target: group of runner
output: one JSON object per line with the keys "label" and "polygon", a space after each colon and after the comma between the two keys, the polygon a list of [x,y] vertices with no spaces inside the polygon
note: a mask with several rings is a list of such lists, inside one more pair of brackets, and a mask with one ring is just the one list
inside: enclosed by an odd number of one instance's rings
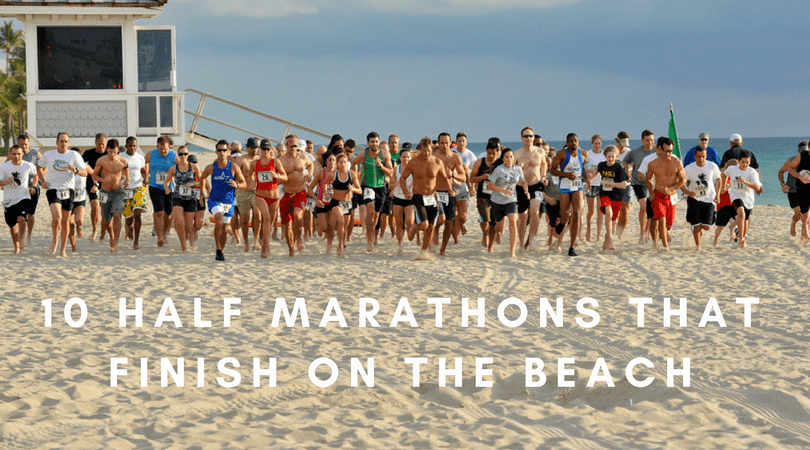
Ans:
{"label": "group of runner", "polygon": [[[30,139],[23,134],[0,169],[0,185],[3,189],[6,221],[11,230],[15,254],[30,240],[40,188],[45,190],[52,216],[50,253],[65,256],[67,241],[76,250],[76,237],[82,237],[85,204],[90,203],[91,240],[108,235],[111,252],[118,252],[121,227],[138,250],[142,215],[146,208],[147,185],[152,206],[157,246],[163,247],[173,224],[183,252],[195,243],[206,209],[213,217],[217,260],[223,261],[228,234],[243,235],[245,252],[250,250],[249,229],[253,224],[255,247],[263,258],[270,256],[270,236],[278,218],[290,257],[301,251],[310,232],[324,237],[330,253],[337,237],[336,253],[342,256],[358,215],[363,229],[367,253],[372,253],[389,229],[402,251],[406,238],[422,246],[417,259],[431,259],[435,253],[446,255],[448,243],[466,233],[467,202],[475,196],[483,245],[490,253],[508,224],[510,256],[537,249],[536,237],[546,214],[549,249],[560,251],[564,235],[570,236],[568,255],[577,256],[577,242],[584,227],[587,241],[594,237],[591,224],[596,216],[595,241],[603,241],[602,251],[615,250],[614,237],[622,238],[633,196],[639,203],[639,242],[669,249],[678,189],[687,197],[687,220],[692,226],[696,248],[700,250],[702,234],[716,224],[715,247],[725,226],[733,230],[731,236],[744,248],[755,195],[763,192],[755,156],[742,147],[742,138],[735,134],[722,158],[708,143],[708,135],[702,132],[699,145],[687,151],[683,162],[672,154],[673,141],[644,130],[639,148],[629,149],[629,134],[619,131],[613,144],[602,149],[602,136],[592,135],[590,152],[580,148],[578,135],[568,134],[564,147],[557,152],[528,126],[521,131],[522,148],[504,148],[497,137],[488,139],[485,152],[477,157],[467,148],[467,135],[443,133],[434,141],[424,136],[415,147],[392,134],[385,143],[375,131],[368,134],[365,150],[335,134],[327,146],[299,145],[299,137],[290,134],[275,148],[268,139],[248,138],[245,154],[232,155],[233,146],[223,139],[216,144],[216,161],[202,169],[184,145],[173,151],[171,137],[160,136],[155,149],[141,156],[136,138],[127,138],[125,151],[121,153],[118,140],[98,134],[95,147],[80,155],[64,132],[57,135],[56,149],[43,153],[30,149]],[[810,152],[805,140],[797,155],[786,162],[778,176],[789,175],[783,186],[796,210],[791,232],[801,220],[803,239],[807,240],[810,205]],[[240,219],[240,227],[230,223],[235,216]]]}

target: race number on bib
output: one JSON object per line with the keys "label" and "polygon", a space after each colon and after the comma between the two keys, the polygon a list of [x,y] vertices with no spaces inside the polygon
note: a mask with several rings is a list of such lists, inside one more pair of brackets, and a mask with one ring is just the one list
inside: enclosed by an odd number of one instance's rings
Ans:
{"label": "race number on bib", "polygon": [[538,190],[539,191],[535,191],[534,198],[535,199],[539,200],[543,200],[543,192]]}
{"label": "race number on bib", "polygon": [[609,192],[613,190],[613,188],[614,187],[605,185],[604,182],[608,182],[613,183],[614,179],[612,178],[604,178],[604,176],[602,180],[603,184],[601,186],[602,190],[606,192]]}
{"label": "race number on bib", "polygon": [[438,200],[441,204],[446,205],[450,204],[449,203],[449,193],[445,192],[437,192]]}
{"label": "race number on bib", "polygon": [[107,193],[105,192],[99,192],[98,197],[100,203],[108,203],[109,199],[109,197]]}
{"label": "race number on bib", "polygon": [[810,170],[805,169],[798,173],[802,176],[806,177],[810,177]]}
{"label": "race number on bib", "polygon": [[743,190],[747,188],[747,187],[742,181],[738,180],[734,180],[733,183],[733,188],[737,190]]}
{"label": "race number on bib", "polygon": [[349,200],[345,200],[347,201],[341,201],[339,204],[340,207],[343,212],[346,212],[350,210],[352,206],[352,202]]}
{"label": "race number on bib", "polygon": [[130,200],[134,199],[134,190],[129,189],[125,189],[127,190],[124,190],[124,199]]}
{"label": "race number on bib", "polygon": [[582,187],[582,181],[581,179],[578,179],[570,181],[570,188],[573,189],[578,189]]}
{"label": "race number on bib", "polygon": [[326,185],[326,191],[323,196],[323,202],[326,203],[331,202],[333,194],[333,186],[331,183]]}
{"label": "race number on bib", "polygon": [[178,189],[178,195],[182,197],[189,197],[193,196],[193,193],[194,189],[190,187],[184,186],[179,186]]}
{"label": "race number on bib", "polygon": [[428,196],[423,197],[423,202],[424,206],[437,206],[436,200],[436,196],[430,195]]}
{"label": "race number on bib", "polygon": [[306,203],[305,209],[309,211],[313,211],[315,207],[316,204],[314,199],[310,198],[309,198]]}
{"label": "race number on bib", "polygon": [[373,189],[369,188],[365,188],[364,191],[363,196],[364,200],[371,200],[371,201],[375,200],[375,192]]}
{"label": "race number on bib", "polygon": [[273,176],[271,172],[269,171],[263,171],[258,173],[258,180],[260,183],[271,182],[273,181]]}
{"label": "race number on bib", "polygon": [[159,184],[163,184],[167,178],[168,172],[156,172],[156,183]]}
{"label": "race number on bib", "polygon": [[60,189],[56,191],[56,196],[58,200],[66,200],[70,198],[70,193],[69,189]]}
{"label": "race number on bib", "polygon": [[223,213],[223,214],[227,214],[231,209],[233,205],[231,204],[222,203],[218,203],[219,208],[220,208]]}
{"label": "race number on bib", "polygon": [[485,194],[491,194],[492,192],[492,191],[489,187],[489,182],[487,181],[486,180],[483,184],[483,188],[482,192]]}
{"label": "race number on bib", "polygon": [[707,196],[707,192],[706,188],[700,188],[696,190],[696,197],[705,197]]}

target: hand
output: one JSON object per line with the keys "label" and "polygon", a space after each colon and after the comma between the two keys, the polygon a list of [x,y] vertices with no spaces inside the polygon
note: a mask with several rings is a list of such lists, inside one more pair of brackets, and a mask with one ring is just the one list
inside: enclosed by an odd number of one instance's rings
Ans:
{"label": "hand", "polygon": [[238,183],[234,180],[236,179],[230,179],[226,182],[232,187],[238,187]]}
{"label": "hand", "polygon": [[321,200],[316,198],[315,200],[316,202],[316,206],[320,208],[324,208],[324,204]]}
{"label": "hand", "polygon": [[512,197],[513,195],[513,191],[511,189],[507,189],[504,191],[504,195],[509,196],[507,197]]}
{"label": "hand", "polygon": [[566,172],[566,178],[572,181],[576,180],[576,174],[572,172],[568,172],[567,174]]}
{"label": "hand", "polygon": [[788,193],[789,191],[789,186],[786,184],[782,184],[781,189],[783,193]]}
{"label": "hand", "polygon": [[549,205],[553,206],[557,205],[557,201],[552,198],[548,197],[547,199],[546,197],[546,201]]}
{"label": "hand", "polygon": [[40,184],[42,184],[42,188],[45,190],[48,190],[49,188],[48,182],[44,181]]}
{"label": "hand", "polygon": [[164,187],[165,194],[167,195],[171,194],[171,192],[169,188],[168,187]]}

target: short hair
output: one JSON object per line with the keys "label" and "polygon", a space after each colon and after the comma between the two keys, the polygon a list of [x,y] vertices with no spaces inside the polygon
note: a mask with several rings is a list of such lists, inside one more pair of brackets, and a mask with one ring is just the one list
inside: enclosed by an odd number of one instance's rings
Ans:
{"label": "short hair", "polygon": [[798,146],[799,148],[803,147],[807,147],[810,146],[810,141],[807,140],[803,140],[799,142]]}
{"label": "short hair", "polygon": [[658,138],[656,146],[663,148],[664,145],[674,145],[674,144],[673,140],[666,136],[662,136]]}
{"label": "short hair", "polygon": [[534,132],[534,131],[532,127],[528,126],[524,127],[521,131],[521,135],[522,135],[524,131],[529,130],[531,130],[533,134]]}
{"label": "short hair", "polygon": [[740,155],[740,157],[739,159],[745,158],[749,158],[749,160],[750,160],[752,156],[751,152],[747,150],[743,150]]}
{"label": "short hair", "polygon": [[304,142],[308,145],[314,145],[314,142],[311,140],[307,140]]}
{"label": "short hair", "polygon": [[574,133],[568,133],[566,136],[566,142],[567,142],[573,138],[576,137],[578,140],[578,136]]}
{"label": "short hair", "polygon": [[27,134],[23,133],[24,134],[20,134],[17,139],[18,143],[21,140],[30,140],[29,136]]}
{"label": "short hair", "polygon": [[417,146],[417,149],[421,149],[428,148],[428,147],[432,148],[432,141],[429,137],[425,136],[421,138]]}
{"label": "short hair", "polygon": [[166,143],[173,147],[174,143],[170,136],[164,135],[162,135],[157,138],[157,144],[159,145],[163,143]]}
{"label": "short hair", "polygon": [[102,133],[97,133],[95,136],[95,140],[102,138],[106,140],[107,138],[106,134]]}
{"label": "short hair", "polygon": [[624,131],[620,131],[617,135],[616,139],[620,140],[625,139],[629,139],[630,137],[628,133]]}
{"label": "short hair", "polygon": [[177,150],[178,152],[183,149],[187,149],[189,148],[185,145],[180,145],[182,146],[179,146]]}
{"label": "short hair", "polygon": [[389,134],[388,141],[389,141],[394,138],[399,139],[399,136],[396,134],[391,134],[390,136]]}
{"label": "short hair", "polygon": [[347,159],[348,161],[348,157],[345,153],[341,152],[336,152],[338,153],[334,153],[336,158],[336,162],[338,162],[342,159]]}
{"label": "short hair", "polygon": [[594,134],[591,138],[591,143],[592,143],[597,140],[597,139],[601,141],[602,140],[602,136],[599,134]]}
{"label": "short hair", "polygon": [[612,152],[617,152],[618,154],[618,148],[614,145],[609,145],[603,150],[603,154],[606,154]]}
{"label": "short hair", "polygon": [[462,137],[467,137],[467,134],[464,132],[458,132],[456,136],[456,140],[460,139]]}
{"label": "short hair", "polygon": [[137,138],[134,137],[134,136],[128,136],[125,142],[127,146],[128,145],[132,142],[137,142]]}
{"label": "short hair", "polygon": [[298,139],[298,136],[294,134],[290,134],[285,137],[285,141],[292,139]]}
{"label": "short hair", "polygon": [[448,138],[452,143],[452,139],[451,135],[447,132],[441,132],[438,136],[437,141],[439,140],[444,136],[448,137]]}
{"label": "short hair", "polygon": [[699,152],[707,153],[707,149],[699,146],[696,147],[694,152],[695,154]]}
{"label": "short hair", "polygon": [[230,149],[230,145],[228,141],[224,139],[220,139],[217,143],[215,147],[220,147],[218,146],[222,145],[226,146],[226,148]]}
{"label": "short hair", "polygon": [[22,150],[22,147],[20,145],[14,144],[16,145],[11,146],[9,152],[11,152],[15,150],[16,149]]}
{"label": "short hair", "polygon": [[114,138],[107,140],[106,147],[108,149],[120,148],[120,145],[118,140]]}
{"label": "short hair", "polygon": [[375,138],[375,137],[379,139],[379,135],[377,132],[373,131],[367,134],[367,141],[369,141],[373,138]]}
{"label": "short hair", "polygon": [[356,147],[356,143],[353,139],[349,139],[345,141],[344,146],[346,148],[354,149]]}
{"label": "short hair", "polygon": [[646,129],[642,132],[641,137],[641,139],[643,139],[648,136],[654,136],[654,133],[648,129]]}
{"label": "short hair", "polygon": [[69,139],[69,136],[67,132],[61,131],[60,133],[59,131],[56,137],[56,141],[58,142],[61,136],[64,135],[68,137]]}

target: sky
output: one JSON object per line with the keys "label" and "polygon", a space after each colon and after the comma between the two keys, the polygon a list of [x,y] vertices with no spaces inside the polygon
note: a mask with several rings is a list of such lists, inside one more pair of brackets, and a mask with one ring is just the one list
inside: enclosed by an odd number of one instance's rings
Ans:
{"label": "sky", "polygon": [[[410,141],[444,132],[466,132],[471,142],[485,142],[491,135],[518,142],[520,130],[527,125],[549,140],[562,140],[569,131],[588,137],[595,132],[611,138],[624,129],[636,140],[645,128],[665,135],[672,102],[680,138],[695,138],[702,130],[724,140],[733,132],[748,137],[807,136],[810,60],[809,2],[799,1],[512,0],[169,0],[160,16],[137,25],[175,25],[177,36],[178,89],[197,89],[330,134],[337,133],[362,143],[372,129],[384,137],[393,132]],[[282,130],[268,121],[208,104],[204,114],[277,138]],[[200,131],[213,137],[244,140],[247,134],[203,123]],[[196,109],[198,96],[187,94],[186,109]]]}

